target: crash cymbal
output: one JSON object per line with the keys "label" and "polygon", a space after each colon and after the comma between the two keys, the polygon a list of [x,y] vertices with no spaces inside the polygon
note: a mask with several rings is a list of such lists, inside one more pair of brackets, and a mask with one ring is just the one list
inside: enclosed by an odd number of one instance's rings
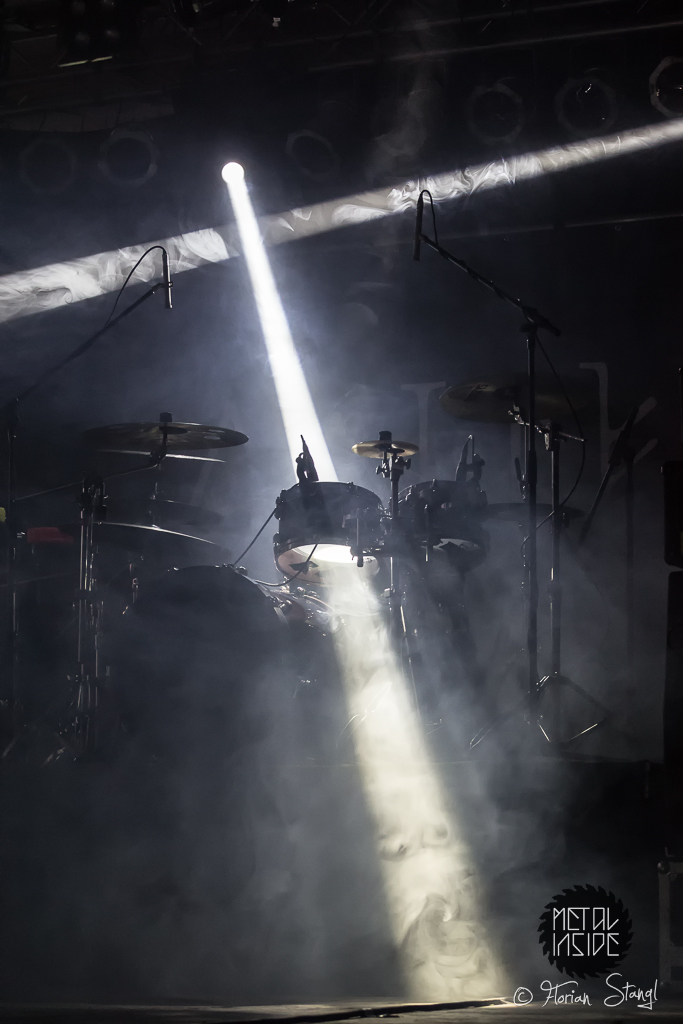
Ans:
{"label": "crash cymbal", "polygon": [[170,422],[153,422],[149,423],[129,423],[92,428],[84,433],[85,442],[94,447],[124,449],[142,452],[154,452],[161,449],[166,438],[165,446],[169,452],[209,449],[242,445],[248,441],[247,435],[230,429],[201,424]]}
{"label": "crash cymbal", "polygon": [[[484,506],[481,510],[481,516],[483,520],[495,520],[516,523],[520,525],[526,525],[528,521],[528,505],[522,502],[511,502],[509,503],[494,503]],[[584,515],[583,511],[572,507],[561,506],[562,518],[564,522],[570,522]],[[552,505],[544,503],[538,503],[536,507],[537,511],[537,523],[551,514]]]}
{"label": "crash cymbal", "polygon": [[[213,457],[200,456],[167,452],[165,458],[170,459],[196,461],[215,463],[220,463],[226,465],[225,460]],[[147,456],[150,454],[144,451],[102,448],[97,450],[105,454],[129,455],[138,456]]]}
{"label": "crash cymbal", "polygon": [[[189,546],[193,547],[200,546],[219,552],[223,550],[220,545],[202,538],[175,531],[167,530],[154,525],[145,525],[106,521],[94,524],[94,537],[96,545],[109,545],[137,553],[171,554],[176,550],[184,550]],[[72,522],[58,526],[55,531],[67,537],[79,537],[81,526],[80,522]]]}
{"label": "crash cymbal", "polygon": [[[527,409],[527,382],[523,374],[495,377],[483,377],[449,387],[439,398],[440,405],[451,416],[469,421],[491,423],[511,423],[515,411]],[[537,381],[536,420],[567,418],[570,412],[565,398],[552,381],[541,380]],[[574,408],[583,408],[587,403],[590,397],[584,386],[573,381],[568,389]]]}
{"label": "crash cymbal", "polygon": [[371,458],[383,458],[385,454],[410,457],[419,452],[419,447],[415,444],[410,442],[377,440],[377,441],[360,442],[352,446],[352,451],[358,455]]}
{"label": "crash cymbal", "polygon": [[155,526],[181,525],[208,529],[219,526],[224,522],[224,518],[220,513],[197,506],[176,501],[154,498],[116,498],[106,497],[107,517],[117,523],[134,525]]}

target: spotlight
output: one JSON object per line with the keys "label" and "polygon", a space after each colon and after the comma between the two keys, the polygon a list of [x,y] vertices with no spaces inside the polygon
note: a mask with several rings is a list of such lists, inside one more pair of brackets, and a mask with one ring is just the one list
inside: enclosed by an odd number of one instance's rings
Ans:
{"label": "spotlight", "polygon": [[652,105],[667,117],[677,117],[683,115],[683,58],[677,57],[667,57],[657,66],[651,75],[649,81],[650,100]]}
{"label": "spotlight", "polygon": [[76,156],[72,149],[62,140],[56,139],[36,139],[22,150],[19,160],[21,180],[34,192],[40,194],[56,194],[64,191],[72,184],[75,177],[77,162]]}
{"label": "spotlight", "polygon": [[156,174],[158,169],[158,152],[150,136],[145,132],[116,129],[100,147],[98,164],[102,173],[113,183],[133,187],[141,186]]}
{"label": "spotlight", "polygon": [[329,179],[337,170],[339,166],[339,158],[334,148],[328,139],[310,130],[305,129],[289,135],[286,144],[287,155],[296,163],[301,173],[315,181],[323,181]]}
{"label": "spotlight", "polygon": [[231,184],[238,183],[244,180],[244,169],[238,162],[229,162],[222,168],[222,177],[226,184]]}
{"label": "spotlight", "polygon": [[618,109],[615,91],[598,77],[587,76],[582,78],[568,80],[557,93],[555,99],[555,109],[559,122],[566,130],[579,137],[586,138],[600,132],[606,132],[614,125],[618,114]]}
{"label": "spotlight", "polygon": [[503,82],[498,82],[493,85],[477,87],[468,98],[466,105],[467,120],[470,131],[480,140],[490,145],[512,142],[519,135],[524,123],[524,112],[522,97]]}
{"label": "spotlight", "polygon": [[131,42],[135,29],[135,0],[62,0],[61,34],[64,51],[58,65],[62,67],[111,59],[118,50]]}

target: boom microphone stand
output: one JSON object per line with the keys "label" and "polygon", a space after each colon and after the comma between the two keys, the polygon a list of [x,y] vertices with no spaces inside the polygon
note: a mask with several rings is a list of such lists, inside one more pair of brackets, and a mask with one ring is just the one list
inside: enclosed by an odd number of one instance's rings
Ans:
{"label": "boom microphone stand", "polygon": [[434,241],[422,232],[423,195],[429,195],[433,210],[433,201],[429,191],[423,190],[418,198],[415,240],[413,259],[420,260],[420,243],[426,244],[445,260],[462,270],[471,278],[491,291],[500,299],[511,305],[522,314],[523,320],[520,330],[526,337],[528,387],[526,472],[525,497],[528,507],[527,572],[528,612],[527,647],[528,667],[527,720],[529,724],[538,725],[540,721],[539,709],[540,691],[538,671],[538,605],[539,601],[537,565],[537,469],[536,446],[536,346],[539,329],[545,329],[555,336],[559,337],[562,332],[537,310],[514,297],[438,244],[434,220],[435,236]]}

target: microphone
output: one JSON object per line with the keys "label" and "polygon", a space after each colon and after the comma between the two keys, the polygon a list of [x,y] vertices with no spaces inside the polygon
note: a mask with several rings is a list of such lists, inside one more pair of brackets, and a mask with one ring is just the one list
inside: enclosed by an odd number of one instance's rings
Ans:
{"label": "microphone", "polygon": [[300,484],[318,481],[318,476],[313,459],[303,436],[301,436],[302,444],[302,453],[296,458],[297,470],[297,476]]}
{"label": "microphone", "polygon": [[172,294],[171,292],[173,285],[170,275],[168,253],[164,248],[162,254],[163,280],[165,292],[165,305],[167,309],[172,309]]}
{"label": "microphone", "polygon": [[414,238],[413,261],[420,261],[420,251],[422,228],[424,201],[422,191],[417,200],[415,234]]}

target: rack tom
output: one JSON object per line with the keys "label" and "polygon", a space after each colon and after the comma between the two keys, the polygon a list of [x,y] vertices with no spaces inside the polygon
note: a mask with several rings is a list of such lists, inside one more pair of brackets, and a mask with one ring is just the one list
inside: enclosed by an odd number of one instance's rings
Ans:
{"label": "rack tom", "polygon": [[383,536],[384,509],[378,495],[353,483],[331,482],[311,482],[296,485],[280,494],[277,500],[275,516],[279,521],[279,531],[274,538],[274,555],[277,566],[286,576],[317,585],[329,585],[334,574],[349,568],[373,576],[379,565],[375,556],[368,553],[361,570],[356,567],[355,556],[360,552],[373,552],[380,546]]}
{"label": "rack tom", "polygon": [[489,545],[489,539],[481,524],[487,502],[486,495],[475,481],[431,480],[415,484],[403,490],[399,496],[399,517],[404,537],[415,546],[432,552],[438,550],[445,553],[451,566],[460,571],[466,571],[477,566],[485,559]]}

